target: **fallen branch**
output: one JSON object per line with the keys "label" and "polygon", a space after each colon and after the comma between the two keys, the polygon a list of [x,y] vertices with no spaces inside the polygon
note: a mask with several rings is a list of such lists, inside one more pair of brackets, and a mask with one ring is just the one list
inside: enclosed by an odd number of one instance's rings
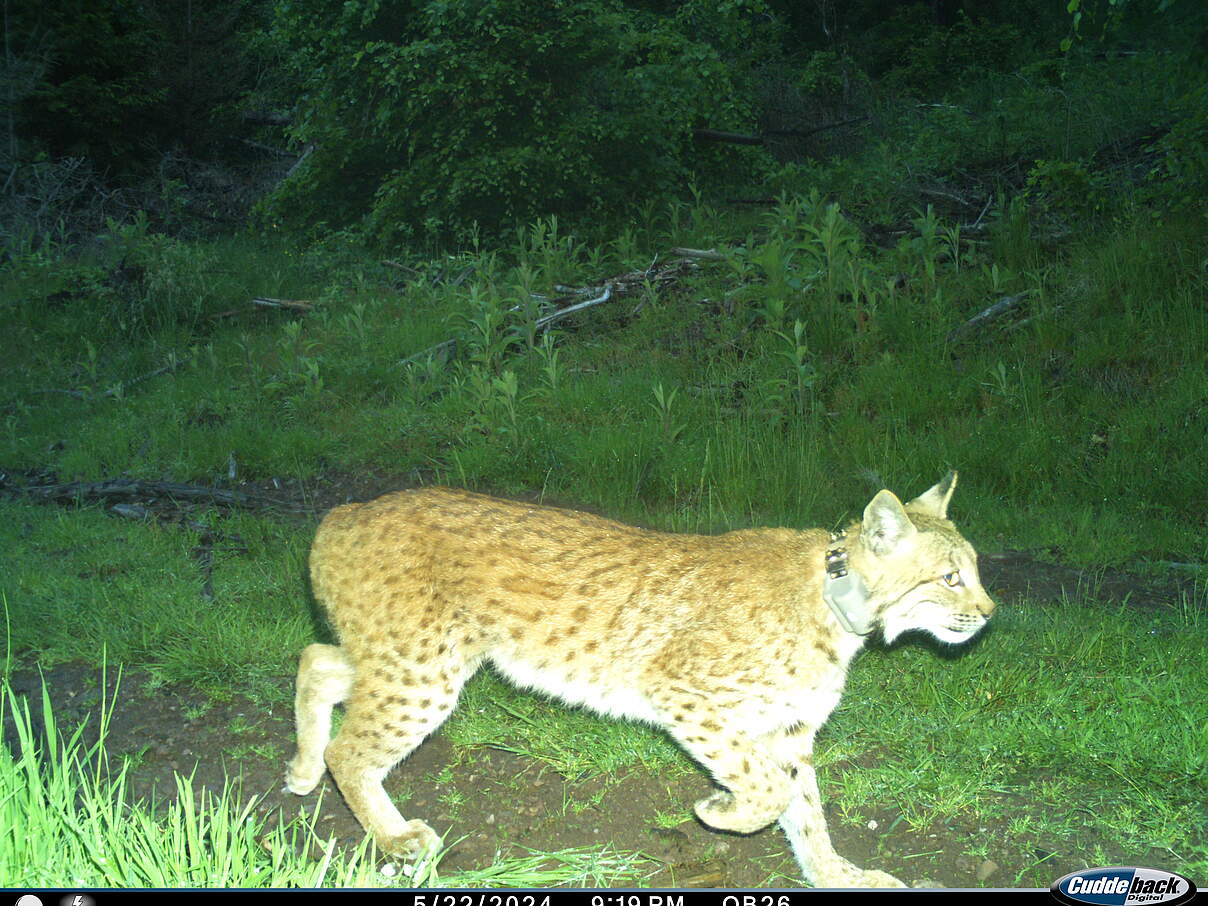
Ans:
{"label": "fallen branch", "polygon": [[5,493],[21,495],[48,502],[68,503],[83,500],[111,501],[166,500],[176,504],[181,501],[213,504],[217,506],[239,509],[279,508],[298,512],[296,505],[270,498],[232,490],[204,486],[124,478],[89,482],[78,482],[3,488]]}
{"label": "fallen branch", "polygon": [[[685,268],[696,267],[695,259],[724,260],[724,256],[714,250],[706,251],[679,248],[671,250],[676,257],[660,266],[654,264],[643,270],[631,272],[612,278],[600,286],[576,288],[554,286],[563,295],[553,300],[547,300],[540,296],[533,297],[556,306],[578,296],[593,295],[592,298],[566,305],[536,319],[533,325],[537,331],[543,331],[551,324],[573,314],[643,289],[652,284],[656,285],[673,281]],[[445,359],[455,358],[458,339],[453,338],[431,346],[398,362],[403,366],[428,358],[440,352],[450,350]],[[520,306],[514,306],[509,312],[519,311]]]}
{"label": "fallen branch", "polygon": [[399,364],[402,366],[425,359],[445,350],[450,351],[446,358],[456,358],[456,349],[458,341],[456,338],[444,341],[400,361]]}
{"label": "fallen branch", "polygon": [[[273,308],[308,313],[314,310],[314,304],[306,300],[277,299],[266,297],[256,297],[249,302],[253,308]],[[210,319],[214,320],[238,316],[247,312],[248,308],[240,307],[225,310],[211,314]]]}
{"label": "fallen branch", "polygon": [[305,149],[294,163],[290,167],[280,182],[285,182],[296,172],[315,150],[316,145],[312,143],[307,145]]}
{"label": "fallen branch", "polygon": [[278,299],[266,297],[257,297],[252,299],[253,306],[287,309],[304,312],[308,312],[313,311],[314,306],[312,302],[305,300]]}
{"label": "fallen branch", "polygon": [[417,277],[422,275],[418,269],[403,264],[397,261],[389,259],[384,259],[380,262],[386,266],[400,270]]}
{"label": "fallen branch", "polygon": [[981,210],[977,219],[971,225],[962,225],[962,229],[971,230],[977,230],[984,229],[982,222],[994,199],[994,195],[990,195]]}
{"label": "fallen branch", "polygon": [[100,395],[104,397],[115,396],[122,394],[131,387],[167,373],[173,373],[191,360],[191,355],[181,359],[176,359],[174,354],[168,364],[160,368],[124,382],[120,382]]}
{"label": "fallen branch", "polygon": [[673,248],[670,253],[685,258],[690,258],[720,261],[726,261],[726,256],[714,249],[706,250],[699,250],[687,248]]}
{"label": "fallen branch", "polygon": [[126,390],[138,384],[167,373],[174,372],[189,361],[192,357],[186,357],[178,360],[173,357],[168,364],[160,368],[128,380],[119,382],[105,391],[98,393],[82,390],[49,388],[37,389],[30,392],[49,394],[63,394],[79,400],[86,400],[96,398],[118,397],[124,394]]}
{"label": "fallen branch", "polygon": [[966,208],[977,208],[976,204],[966,199],[955,193],[941,189],[921,187],[917,190],[920,194],[940,198],[948,199]]}
{"label": "fallen branch", "polygon": [[946,340],[951,343],[960,338],[965,334],[982,328],[990,322],[999,318],[1016,308],[1026,299],[1031,291],[1025,291],[1016,295],[1005,297],[982,311],[969,320],[950,331]]}
{"label": "fallen branch", "polygon": [[693,136],[701,140],[736,144],[757,145],[764,145],[764,137],[748,135],[701,128],[693,130]]}
{"label": "fallen branch", "polygon": [[550,314],[537,319],[535,327],[539,330],[543,330],[550,324],[568,315],[609,301],[612,297],[613,288],[611,284],[604,286],[602,295],[556,311]]}
{"label": "fallen branch", "polygon": [[769,138],[806,138],[821,132],[861,123],[868,120],[869,116],[861,116],[841,121],[829,123],[814,128],[803,130],[792,129],[768,130],[759,135],[750,135],[703,128],[693,130],[693,136],[698,140],[747,145],[764,145]]}

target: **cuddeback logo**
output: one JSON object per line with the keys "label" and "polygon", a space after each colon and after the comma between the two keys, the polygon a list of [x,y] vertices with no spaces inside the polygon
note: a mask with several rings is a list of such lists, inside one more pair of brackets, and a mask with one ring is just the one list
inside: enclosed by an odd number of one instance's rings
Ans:
{"label": "cuddeback logo", "polygon": [[1167,904],[1175,906],[1191,899],[1196,893],[1196,886],[1186,878],[1171,872],[1139,867],[1108,867],[1090,869],[1070,874],[1053,883],[1050,893],[1061,902],[1075,906],[1090,904],[1097,906],[1131,906],[1135,904]]}

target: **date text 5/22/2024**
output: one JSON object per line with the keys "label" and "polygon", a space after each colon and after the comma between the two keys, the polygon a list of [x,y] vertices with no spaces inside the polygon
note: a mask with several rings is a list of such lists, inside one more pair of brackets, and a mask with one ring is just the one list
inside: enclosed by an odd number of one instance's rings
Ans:
{"label": "date text 5/22/2024", "polygon": [[[588,893],[584,891],[559,891],[552,894],[543,892],[520,893],[482,892],[458,892],[446,891],[413,894],[410,906],[557,906],[569,894],[573,895],[575,903],[590,906],[685,906],[685,894],[677,892],[620,892]],[[792,899],[784,894],[725,893],[721,898],[719,906],[792,906]],[[689,897],[689,903],[697,896],[698,891]]]}

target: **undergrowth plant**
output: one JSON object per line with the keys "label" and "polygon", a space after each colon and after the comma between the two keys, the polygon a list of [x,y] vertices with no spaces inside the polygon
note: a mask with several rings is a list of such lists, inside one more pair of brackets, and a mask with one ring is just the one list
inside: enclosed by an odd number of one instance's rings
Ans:
{"label": "undergrowth plant", "polygon": [[774,332],[783,343],[783,347],[777,350],[777,354],[787,365],[788,377],[774,378],[770,384],[774,393],[769,399],[786,405],[787,414],[793,417],[802,418],[808,415],[813,405],[812,392],[817,374],[806,336],[806,325],[799,319],[794,322],[792,336],[779,331]]}
{"label": "undergrowth plant", "polygon": [[650,868],[640,854],[571,849],[507,859],[496,856],[490,865],[468,873],[440,873],[439,856],[408,865],[380,864],[368,839],[352,850],[339,847],[334,838],[323,839],[316,830],[322,798],[309,815],[287,820],[278,815],[259,816],[256,797],[243,798],[232,780],[219,791],[197,790],[191,777],[175,774],[175,796],[167,806],[133,801],[127,790],[131,761],[113,764],[104,745],[117,698],[101,701],[95,742],[85,743],[87,720],[61,735],[45,686],[34,718],[28,699],[13,692],[6,678],[0,682],[0,723],[14,727],[16,747],[0,747],[0,874],[10,886],[32,888],[259,888],[520,887],[631,883]]}

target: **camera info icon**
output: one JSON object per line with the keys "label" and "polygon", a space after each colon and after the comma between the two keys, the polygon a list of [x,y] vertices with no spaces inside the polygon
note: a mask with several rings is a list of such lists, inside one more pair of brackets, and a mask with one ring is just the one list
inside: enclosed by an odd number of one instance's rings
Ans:
{"label": "camera info icon", "polygon": [[[59,899],[57,906],[96,906],[95,901],[92,897],[86,895],[68,894]],[[16,901],[15,906],[44,906],[42,899],[32,894],[27,894],[19,897]]]}

